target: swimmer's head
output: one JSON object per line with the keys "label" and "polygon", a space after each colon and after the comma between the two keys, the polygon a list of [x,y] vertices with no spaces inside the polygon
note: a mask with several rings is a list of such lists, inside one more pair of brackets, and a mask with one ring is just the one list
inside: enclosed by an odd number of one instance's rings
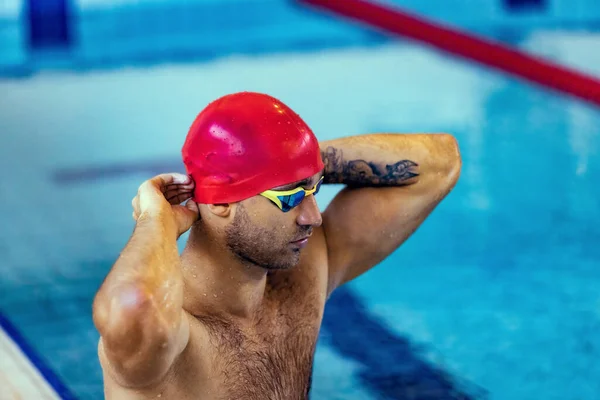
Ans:
{"label": "swimmer's head", "polygon": [[283,269],[292,267],[298,262],[301,244],[294,242],[311,234],[313,227],[321,224],[321,216],[313,195],[318,189],[324,167],[318,141],[308,126],[295,112],[274,97],[258,93],[244,92],[225,96],[209,104],[196,118],[187,136],[182,153],[187,172],[195,182],[194,200],[199,203],[208,223],[214,222],[222,227],[223,238],[228,248],[242,260],[270,269]]}
{"label": "swimmer's head", "polygon": [[182,150],[183,159],[187,172],[195,182],[194,200],[201,204],[210,204],[240,201],[249,198],[269,189],[302,180],[321,171],[324,167],[317,139],[306,123],[291,109],[280,101],[265,94],[250,92],[242,92],[224,96],[212,102],[198,114],[189,131]]}

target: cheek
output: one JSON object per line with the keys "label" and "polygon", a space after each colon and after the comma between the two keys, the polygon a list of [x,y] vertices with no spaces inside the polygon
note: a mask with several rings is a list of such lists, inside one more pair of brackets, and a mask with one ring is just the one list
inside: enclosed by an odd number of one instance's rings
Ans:
{"label": "cheek", "polygon": [[297,231],[296,216],[297,218],[297,210],[292,210],[286,213],[280,212],[277,219],[273,222],[280,232],[294,235]]}
{"label": "cheek", "polygon": [[295,224],[278,216],[279,217],[271,218],[267,221],[265,221],[264,228],[267,237],[271,237],[272,243],[286,243],[292,239],[296,234]]}
{"label": "cheek", "polygon": [[249,221],[252,228],[247,228],[252,238],[260,243],[268,242],[271,246],[280,243],[286,243],[297,235],[296,218],[296,214],[294,209],[287,213],[284,213],[269,202],[267,203],[263,202],[264,198],[259,199],[253,199],[252,207],[252,211],[248,213]]}

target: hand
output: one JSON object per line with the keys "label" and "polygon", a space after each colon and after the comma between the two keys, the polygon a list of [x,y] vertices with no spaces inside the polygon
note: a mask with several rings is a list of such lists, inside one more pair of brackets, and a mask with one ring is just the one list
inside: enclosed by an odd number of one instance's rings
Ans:
{"label": "hand", "polygon": [[[177,173],[170,173],[156,176],[146,181],[140,185],[137,195],[132,199],[133,213],[133,219],[137,222],[140,217],[159,218],[164,223],[169,226],[173,226],[177,231],[177,238],[191,227],[193,223],[199,219],[199,209],[197,204],[191,198],[193,194],[194,184],[191,178],[185,175]],[[184,206],[180,204],[186,202]]]}

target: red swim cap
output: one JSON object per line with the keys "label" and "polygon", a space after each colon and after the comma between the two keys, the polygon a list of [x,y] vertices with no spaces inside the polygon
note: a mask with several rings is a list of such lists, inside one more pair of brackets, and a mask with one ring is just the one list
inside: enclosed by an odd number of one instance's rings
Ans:
{"label": "red swim cap", "polygon": [[308,178],[320,172],[324,167],[321,156],[318,140],[308,126],[294,111],[278,100],[268,95],[250,92],[242,92],[224,96],[212,102],[197,116],[188,133],[182,151],[183,159],[187,172],[195,182],[194,200],[199,203],[210,204],[235,202],[252,197],[266,190],[285,185]]}

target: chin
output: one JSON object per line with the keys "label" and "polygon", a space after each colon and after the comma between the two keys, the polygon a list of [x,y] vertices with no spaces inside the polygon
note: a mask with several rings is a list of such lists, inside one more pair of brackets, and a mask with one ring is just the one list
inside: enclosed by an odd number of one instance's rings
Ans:
{"label": "chin", "polygon": [[296,267],[299,264],[300,260],[301,250],[299,249],[294,249],[289,257],[287,261],[290,266],[290,268]]}
{"label": "chin", "polygon": [[295,267],[299,264],[300,255],[300,251],[295,251],[291,254],[284,260],[278,260],[270,263],[268,269],[273,270],[287,270],[291,269]]}

